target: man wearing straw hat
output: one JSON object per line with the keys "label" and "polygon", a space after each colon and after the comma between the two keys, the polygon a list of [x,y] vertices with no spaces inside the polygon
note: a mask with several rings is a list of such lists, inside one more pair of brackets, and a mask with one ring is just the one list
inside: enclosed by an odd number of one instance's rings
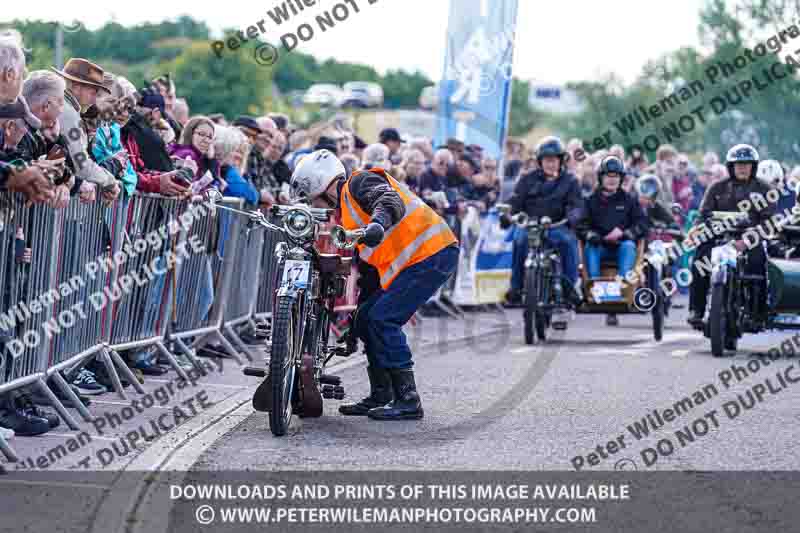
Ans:
{"label": "man wearing straw hat", "polygon": [[96,183],[101,190],[104,200],[111,202],[118,196],[120,189],[114,176],[92,160],[87,151],[88,139],[81,125],[81,113],[96,103],[98,91],[111,92],[104,84],[104,72],[101,67],[85,59],[71,58],[62,70],[51,68],[66,80],[65,105],[59,119],[62,133],[66,139],[68,152],[74,165],[76,178]]}

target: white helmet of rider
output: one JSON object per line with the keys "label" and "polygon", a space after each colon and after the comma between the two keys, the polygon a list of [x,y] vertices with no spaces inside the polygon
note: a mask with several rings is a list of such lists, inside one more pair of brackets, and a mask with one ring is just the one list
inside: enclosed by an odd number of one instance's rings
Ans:
{"label": "white helmet of rider", "polygon": [[295,197],[304,197],[308,200],[312,200],[322,195],[326,191],[333,181],[346,174],[345,167],[337,157],[330,151],[322,149],[305,156],[297,163],[291,179],[291,184]]}
{"label": "white helmet of rider", "polygon": [[783,185],[784,179],[784,171],[780,163],[774,160],[766,160],[759,163],[757,174],[757,178],[775,187],[779,187]]}

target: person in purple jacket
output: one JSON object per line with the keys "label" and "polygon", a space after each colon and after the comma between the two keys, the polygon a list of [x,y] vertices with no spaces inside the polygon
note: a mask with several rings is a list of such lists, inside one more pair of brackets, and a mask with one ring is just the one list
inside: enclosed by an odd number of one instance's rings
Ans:
{"label": "person in purple jacket", "polygon": [[194,172],[193,194],[198,194],[208,188],[213,187],[222,190],[220,179],[220,165],[214,154],[214,146],[217,126],[208,118],[204,116],[195,116],[188,121],[181,134],[180,142],[169,147],[169,154],[176,163],[176,167],[185,166],[191,168]]}

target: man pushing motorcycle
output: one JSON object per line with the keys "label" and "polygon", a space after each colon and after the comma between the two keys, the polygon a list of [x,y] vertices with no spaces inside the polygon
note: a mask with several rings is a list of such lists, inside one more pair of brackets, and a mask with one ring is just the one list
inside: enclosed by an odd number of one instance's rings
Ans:
{"label": "man pushing motorcycle", "polygon": [[306,198],[314,207],[331,208],[340,212],[343,227],[348,231],[363,228],[366,234],[357,245],[360,277],[358,305],[351,329],[364,344],[368,360],[370,395],[356,403],[340,406],[343,415],[366,416],[378,420],[422,419],[424,412],[414,379],[412,355],[402,328],[414,314],[443,285],[456,269],[459,254],[458,241],[444,220],[406,187],[379,167],[353,173],[348,179],[344,166],[332,152],[320,150],[305,156],[297,165],[292,177],[292,186],[297,196]]}

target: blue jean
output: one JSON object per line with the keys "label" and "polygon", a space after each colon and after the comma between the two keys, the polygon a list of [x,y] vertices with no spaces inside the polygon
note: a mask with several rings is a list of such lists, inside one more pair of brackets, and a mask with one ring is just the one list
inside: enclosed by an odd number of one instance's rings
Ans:
{"label": "blue jean", "polygon": [[[562,261],[563,274],[573,287],[578,279],[578,242],[573,232],[565,227],[557,227],[548,230],[546,242],[558,251]],[[512,256],[512,268],[511,289],[522,290],[525,268],[525,261],[529,251],[527,230],[517,227],[514,242]]]}
{"label": "blue jean", "polygon": [[450,246],[421,262],[413,265],[400,272],[387,289],[379,289],[372,294],[358,307],[353,331],[364,342],[369,364],[384,368],[409,368],[413,367],[412,354],[402,328],[422,305],[443,285],[456,269],[458,262],[459,248]]}
{"label": "blue jean", "polygon": [[588,275],[593,278],[599,277],[601,273],[601,261],[612,258],[616,258],[619,276],[624,277],[635,265],[637,250],[635,242],[630,240],[621,241],[618,246],[601,244],[601,245],[586,244],[585,249],[585,256]]}

